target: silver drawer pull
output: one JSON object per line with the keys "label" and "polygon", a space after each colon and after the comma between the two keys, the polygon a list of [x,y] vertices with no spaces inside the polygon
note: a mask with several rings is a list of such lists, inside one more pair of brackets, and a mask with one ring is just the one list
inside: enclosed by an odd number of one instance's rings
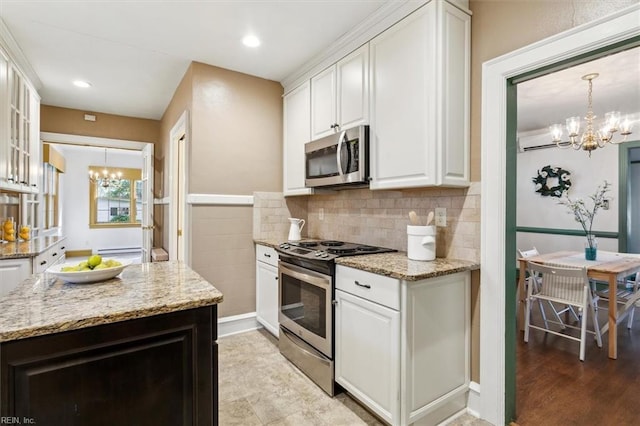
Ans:
{"label": "silver drawer pull", "polygon": [[364,288],[370,289],[372,287],[368,284],[363,284],[359,283],[356,279],[356,281],[354,281],[356,285]]}

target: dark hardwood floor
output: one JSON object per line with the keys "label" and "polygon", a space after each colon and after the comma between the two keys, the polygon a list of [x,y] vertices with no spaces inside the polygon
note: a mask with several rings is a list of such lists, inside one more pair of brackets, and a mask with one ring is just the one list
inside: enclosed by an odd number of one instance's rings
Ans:
{"label": "dark hardwood floor", "polygon": [[[551,426],[556,425],[640,425],[640,308],[636,308],[634,322],[631,330],[627,329],[625,320],[618,328],[618,360],[608,359],[608,333],[603,336],[603,348],[598,348],[594,338],[589,334],[584,363],[579,360],[579,342],[531,329],[529,343],[523,343],[523,332],[518,332],[516,377],[517,389],[516,401],[517,424],[522,426],[535,425]],[[600,310],[598,316],[601,326],[607,319],[607,310]],[[534,310],[534,321],[540,324],[537,306]]]}

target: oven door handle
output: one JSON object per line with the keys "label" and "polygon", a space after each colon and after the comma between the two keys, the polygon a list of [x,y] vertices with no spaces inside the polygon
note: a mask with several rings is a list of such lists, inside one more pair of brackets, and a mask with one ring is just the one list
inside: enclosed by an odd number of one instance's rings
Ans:
{"label": "oven door handle", "polygon": [[322,288],[331,288],[331,277],[321,274],[310,273],[309,271],[292,265],[286,264],[281,261],[279,263],[280,273],[286,273],[286,274]]}
{"label": "oven door handle", "polygon": [[336,154],[337,168],[338,172],[341,177],[344,176],[344,172],[342,167],[341,154],[344,139],[345,139],[346,134],[346,130],[343,130],[340,135],[338,139],[338,144]]}

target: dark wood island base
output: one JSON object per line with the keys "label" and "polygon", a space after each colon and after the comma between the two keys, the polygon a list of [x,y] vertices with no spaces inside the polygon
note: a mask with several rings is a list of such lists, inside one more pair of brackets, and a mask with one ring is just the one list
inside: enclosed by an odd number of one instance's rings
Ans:
{"label": "dark wood island base", "polygon": [[217,306],[213,305],[108,324],[0,343],[0,415],[19,418],[23,424],[79,426],[96,425],[140,425],[159,426],[218,425],[218,402]]}

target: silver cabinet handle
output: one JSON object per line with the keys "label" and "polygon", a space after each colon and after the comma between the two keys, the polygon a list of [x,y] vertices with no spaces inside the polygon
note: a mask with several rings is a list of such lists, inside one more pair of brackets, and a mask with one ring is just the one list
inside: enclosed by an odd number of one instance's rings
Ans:
{"label": "silver cabinet handle", "polygon": [[353,282],[358,286],[369,289],[372,287],[368,284],[362,284],[360,283],[356,280]]}
{"label": "silver cabinet handle", "polygon": [[346,135],[346,130],[342,131],[340,135],[338,140],[338,144],[336,154],[337,168],[338,172],[341,177],[345,174],[342,168],[341,157],[341,151],[343,143],[343,141]]}

